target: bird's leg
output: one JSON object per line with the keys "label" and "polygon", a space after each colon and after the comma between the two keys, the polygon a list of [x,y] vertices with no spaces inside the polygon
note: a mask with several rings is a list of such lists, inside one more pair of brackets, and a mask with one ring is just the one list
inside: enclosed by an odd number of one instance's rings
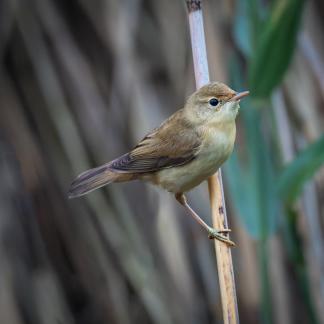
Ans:
{"label": "bird's leg", "polygon": [[211,239],[216,239],[225,243],[229,245],[230,246],[235,246],[235,243],[227,238],[225,235],[229,233],[232,230],[228,229],[217,230],[211,227],[203,221],[200,217],[191,207],[188,203],[186,198],[183,193],[178,193],[174,195],[176,199],[181,205],[183,205],[190,214],[200,225],[206,229],[208,233],[208,237]]}

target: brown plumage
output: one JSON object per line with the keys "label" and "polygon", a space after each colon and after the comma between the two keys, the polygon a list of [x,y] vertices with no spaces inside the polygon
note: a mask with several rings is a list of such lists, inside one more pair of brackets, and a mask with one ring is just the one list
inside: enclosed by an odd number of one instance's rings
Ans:
{"label": "brown plumage", "polygon": [[[147,135],[128,153],[102,166],[86,171],[77,177],[71,186],[69,193],[70,198],[81,196],[105,185],[112,182],[123,182],[137,179],[152,182],[175,194],[178,201],[193,213],[182,194],[192,189],[215,172],[228,157],[232,151],[235,138],[235,120],[239,107],[239,99],[246,96],[248,92],[238,94],[223,83],[215,82],[203,87],[190,96],[184,108],[179,110],[157,128]],[[212,229],[195,214],[194,216],[209,232],[212,237],[226,242],[230,244],[228,239],[220,233]]]}

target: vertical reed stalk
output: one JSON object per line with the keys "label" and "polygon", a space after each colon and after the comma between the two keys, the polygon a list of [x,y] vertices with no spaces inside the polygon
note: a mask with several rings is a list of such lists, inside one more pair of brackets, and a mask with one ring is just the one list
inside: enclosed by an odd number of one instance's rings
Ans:
{"label": "vertical reed stalk", "polygon": [[[231,252],[230,248],[225,244],[215,239],[215,246],[221,297],[224,323],[235,324],[239,322],[236,293]],[[202,7],[202,1],[187,1],[191,40],[193,56],[194,68],[197,89],[209,82],[209,75],[203,22]],[[218,173],[209,178],[208,183],[213,225],[217,229],[228,228],[222,181],[221,170]]]}

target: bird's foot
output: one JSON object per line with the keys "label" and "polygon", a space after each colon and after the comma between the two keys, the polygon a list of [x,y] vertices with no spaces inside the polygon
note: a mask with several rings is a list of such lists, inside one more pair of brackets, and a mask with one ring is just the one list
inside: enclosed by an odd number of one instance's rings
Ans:
{"label": "bird's foot", "polygon": [[208,238],[211,239],[216,239],[227,244],[227,245],[233,247],[237,245],[226,236],[232,230],[228,229],[217,230],[213,228],[209,228],[208,231]]}

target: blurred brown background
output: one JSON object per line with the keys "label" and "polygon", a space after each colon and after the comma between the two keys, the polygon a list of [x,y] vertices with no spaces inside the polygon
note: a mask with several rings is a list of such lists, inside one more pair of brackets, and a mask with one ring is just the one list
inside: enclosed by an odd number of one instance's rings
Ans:
{"label": "blurred brown background", "polygon": [[[201,323],[223,323],[213,246],[199,226],[192,221],[168,193],[142,183],[116,184],[79,199],[68,201],[66,195],[69,184],[78,173],[106,162],[124,153],[149,131],[182,106],[186,98],[194,89],[193,68],[185,2],[168,0],[69,0],[2,0],[0,7],[0,324]],[[324,6],[321,0],[304,1],[298,0],[265,1],[249,0],[205,0],[204,4],[205,24],[211,79],[224,81],[237,90],[251,89],[251,99],[243,104],[239,118],[236,150],[224,169],[226,200],[232,236],[238,245],[233,254],[241,323],[324,323],[324,257],[323,253],[324,175],[322,167],[324,147],[323,135],[324,79]],[[206,183],[188,195],[194,207],[210,224],[208,193]]]}

